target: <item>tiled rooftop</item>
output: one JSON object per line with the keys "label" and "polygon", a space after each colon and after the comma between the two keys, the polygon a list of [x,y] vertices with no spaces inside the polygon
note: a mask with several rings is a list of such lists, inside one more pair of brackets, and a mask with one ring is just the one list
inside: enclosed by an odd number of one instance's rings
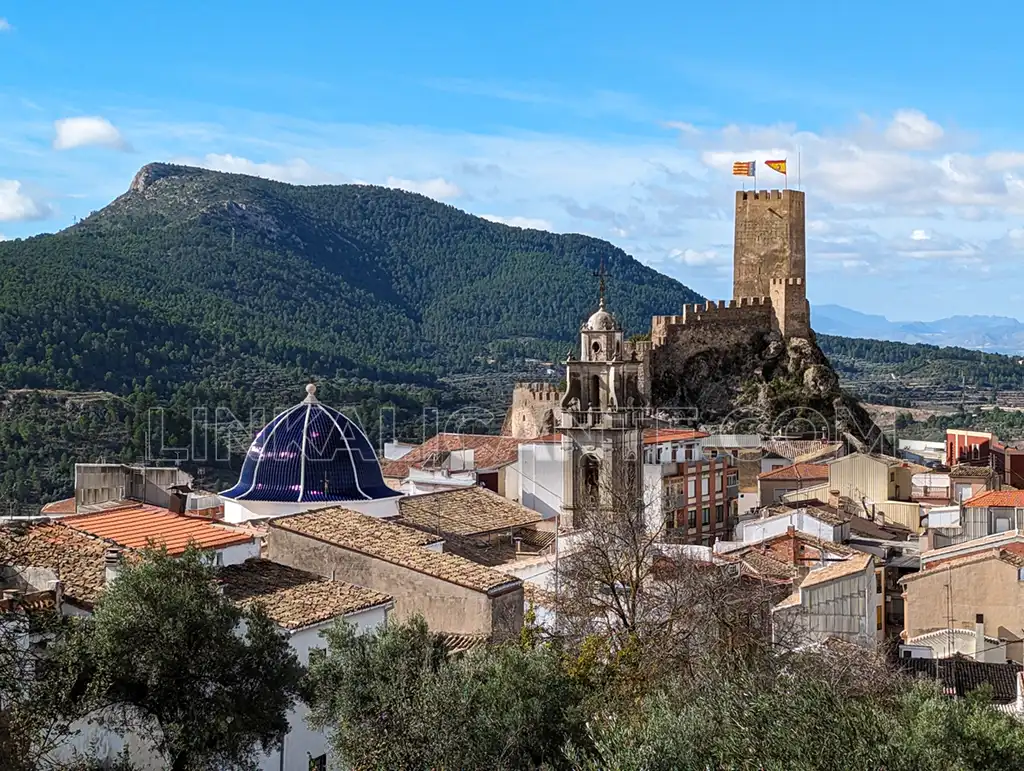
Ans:
{"label": "tiled rooftop", "polygon": [[408,496],[398,499],[399,515],[395,522],[430,532],[459,535],[471,535],[513,528],[537,522],[542,519],[538,513],[484,488],[474,486],[461,489]]}
{"label": "tiled rooftop", "polygon": [[222,585],[226,597],[237,604],[245,606],[258,602],[263,605],[271,619],[281,627],[292,630],[327,621],[336,617],[387,604],[392,601],[390,597],[375,591],[344,582],[325,579],[317,575],[259,558],[252,558],[243,563],[223,567],[218,572],[218,581]]}
{"label": "tiled rooftop", "polygon": [[974,466],[966,464],[957,464],[952,467],[948,473],[949,477],[954,478],[990,478],[998,475],[992,467],[984,466]]}
{"label": "tiled rooftop", "polygon": [[190,544],[202,549],[216,549],[253,542],[255,535],[224,525],[215,524],[208,519],[189,517],[172,513],[162,508],[143,504],[134,503],[99,513],[70,516],[60,520],[64,525],[130,549],[142,549],[151,543],[157,547],[165,547],[170,555],[182,554]]}
{"label": "tiled rooftop", "polygon": [[444,454],[460,450],[474,450],[474,464],[477,469],[491,469],[515,462],[518,458],[518,447],[522,440],[510,436],[442,433],[416,447],[400,459],[391,461],[384,461],[381,466],[384,477],[403,478],[408,475],[410,468],[423,468],[437,462]]}
{"label": "tiled rooftop", "polygon": [[487,592],[509,585],[522,583],[516,579],[458,556],[426,548],[427,544],[436,543],[440,539],[427,533],[340,507],[332,507],[271,520],[270,527],[299,533],[417,571],[473,590]]}
{"label": "tiled rooftop", "polygon": [[874,559],[873,555],[865,553],[857,553],[839,562],[834,562],[824,567],[809,572],[801,584],[801,588],[818,585],[830,581],[850,576],[865,571],[869,564],[873,563]]}
{"label": "tiled rooftop", "polygon": [[941,679],[947,691],[961,697],[986,684],[992,686],[992,702],[1005,704],[1015,702],[1017,693],[1017,676],[1024,668],[1019,664],[1010,662],[1003,664],[980,662],[959,654],[953,657],[940,659],[906,658],[899,659],[898,666],[907,673],[920,675],[932,680]]}
{"label": "tiled rooftop", "polygon": [[104,584],[104,554],[109,544],[60,524],[37,524],[33,525],[0,526],[0,563],[15,566],[45,568],[52,570],[63,584],[65,597],[76,604],[89,606],[94,603]]}
{"label": "tiled rooftop", "polygon": [[981,493],[971,498],[964,502],[964,506],[973,508],[978,507],[1004,507],[1009,508],[1024,507],[1024,490],[994,490]]}
{"label": "tiled rooftop", "polygon": [[829,477],[829,467],[825,464],[797,463],[792,465],[761,473],[758,478],[762,480],[785,481],[827,481]]}
{"label": "tiled rooftop", "polygon": [[808,462],[822,456],[837,452],[843,445],[839,442],[831,442],[823,440],[795,440],[774,439],[763,442],[762,447],[764,452],[777,455],[795,462],[799,461]]}
{"label": "tiled rooftop", "polygon": [[676,429],[654,428],[644,430],[643,441],[644,445],[649,445],[673,442],[688,441],[705,438],[711,436],[707,432],[689,429]]}
{"label": "tiled rooftop", "polygon": [[76,499],[73,497],[51,502],[42,506],[41,511],[42,514],[53,514],[57,515],[72,514],[76,513]]}

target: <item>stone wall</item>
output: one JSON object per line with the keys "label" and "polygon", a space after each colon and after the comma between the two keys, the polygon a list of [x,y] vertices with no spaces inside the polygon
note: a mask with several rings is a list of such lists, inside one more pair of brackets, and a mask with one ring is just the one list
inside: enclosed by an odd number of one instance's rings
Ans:
{"label": "stone wall", "polygon": [[804,279],[797,277],[788,278],[772,278],[770,284],[770,300],[774,311],[776,324],[781,334],[785,337],[807,337],[810,332],[810,311],[808,302],[806,298]]}
{"label": "stone wall", "polygon": [[533,382],[531,383],[517,383],[514,387],[511,404],[505,418],[502,431],[504,435],[524,439],[530,439],[554,433],[555,427],[559,425],[561,412],[560,403],[562,395],[556,384],[545,382]]}
{"label": "stone wall", "polygon": [[267,558],[275,562],[369,588],[393,596],[396,605],[390,617],[400,621],[420,614],[433,632],[456,634],[488,635],[501,639],[517,634],[523,623],[523,591],[521,583],[502,595],[492,596],[389,562],[304,535],[271,526],[267,540]]}
{"label": "stone wall", "polygon": [[698,327],[707,327],[723,331],[727,335],[729,329],[736,327],[750,327],[763,331],[770,331],[773,327],[774,316],[771,302],[768,297],[744,297],[737,300],[721,301],[709,301],[704,304],[685,305],[681,315],[665,316],[656,316],[652,318],[651,342],[654,348],[668,344]]}

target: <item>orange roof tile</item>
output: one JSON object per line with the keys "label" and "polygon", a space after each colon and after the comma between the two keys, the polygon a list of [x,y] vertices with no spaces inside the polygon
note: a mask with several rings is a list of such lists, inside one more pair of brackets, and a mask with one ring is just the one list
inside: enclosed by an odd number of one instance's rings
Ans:
{"label": "orange roof tile", "polygon": [[706,438],[710,436],[707,432],[689,429],[656,429],[645,429],[643,442],[645,445],[666,443],[668,442],[692,440]]}
{"label": "orange roof tile", "polygon": [[829,479],[829,467],[825,464],[799,463],[761,473],[758,478],[763,480],[768,479],[778,481],[807,481],[811,480],[820,481]]}
{"label": "orange roof tile", "polygon": [[175,514],[159,507],[141,504],[132,504],[98,513],[70,516],[63,519],[61,524],[131,549],[143,549],[151,542],[158,547],[165,547],[171,555],[182,554],[190,543],[201,549],[221,548],[253,542],[256,538],[254,534],[214,523],[205,518],[198,518]]}
{"label": "orange roof tile", "polygon": [[979,507],[1004,507],[1009,508],[1024,507],[1024,490],[998,490],[984,492],[965,501],[963,506],[972,508]]}
{"label": "orange roof tile", "polygon": [[74,514],[76,511],[76,499],[73,497],[51,502],[44,505],[41,509],[41,514]]}
{"label": "orange roof tile", "polygon": [[421,468],[432,461],[436,462],[441,454],[461,450],[473,450],[476,469],[490,469],[513,463],[518,459],[518,445],[525,441],[511,436],[467,434],[441,433],[416,447],[400,459],[381,463],[384,477],[405,478],[411,468]]}

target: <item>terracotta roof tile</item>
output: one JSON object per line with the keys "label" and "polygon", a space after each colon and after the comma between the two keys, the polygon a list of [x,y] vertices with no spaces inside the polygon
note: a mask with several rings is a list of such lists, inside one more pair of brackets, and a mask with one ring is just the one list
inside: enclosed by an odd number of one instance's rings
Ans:
{"label": "terracotta roof tile", "polygon": [[800,585],[801,588],[818,585],[830,581],[849,576],[865,571],[869,564],[873,564],[874,560],[873,555],[865,553],[857,553],[839,562],[834,562],[824,567],[809,572]]}
{"label": "terracotta roof tile", "polygon": [[92,606],[104,585],[104,557],[108,544],[60,524],[37,524],[28,526],[14,525],[0,527],[0,563],[15,566],[44,568],[52,570],[63,584],[65,597],[76,604]]}
{"label": "terracotta roof tile", "polygon": [[424,532],[385,521],[379,518],[338,507],[331,507],[278,518],[270,521],[270,527],[299,533],[417,571],[473,590],[487,592],[509,585],[521,585],[520,580],[455,555],[426,548],[426,544],[437,543],[440,539]]}
{"label": "terracotta roof tile", "polygon": [[382,462],[381,468],[385,477],[405,478],[411,468],[422,468],[437,462],[443,458],[443,454],[459,450],[474,450],[474,465],[478,469],[495,468],[515,462],[518,458],[518,446],[525,441],[511,436],[441,433],[416,447],[400,459]]}
{"label": "terracotta roof tile", "polygon": [[789,481],[827,481],[829,477],[829,466],[824,464],[796,463],[792,465],[761,473],[758,478],[764,480]]}
{"label": "terracotta roof tile", "polygon": [[73,497],[51,502],[42,506],[40,513],[45,514],[74,514],[76,511],[76,499]]}
{"label": "terracotta roof tile", "polygon": [[842,443],[819,440],[794,440],[773,439],[762,442],[762,448],[764,452],[777,455],[792,461],[809,461],[821,456],[836,452],[842,447]]}
{"label": "terracotta roof tile", "polygon": [[241,563],[223,567],[217,572],[218,582],[222,585],[226,597],[238,605],[262,604],[270,618],[281,627],[292,630],[301,628],[359,611],[390,603],[392,598],[376,591],[344,582],[324,578],[317,575],[259,558],[253,558]]}
{"label": "terracotta roof tile", "polygon": [[643,443],[646,445],[658,444],[671,442],[695,440],[710,437],[709,433],[702,431],[690,429],[677,429],[653,428],[644,430]]}
{"label": "terracotta roof tile", "polygon": [[398,500],[399,516],[394,522],[430,532],[440,532],[445,534],[470,535],[514,528],[540,521],[542,517],[536,512],[484,488],[475,486],[466,488],[403,497]]}
{"label": "terracotta roof tile", "polygon": [[983,492],[963,502],[964,506],[973,508],[980,507],[1005,507],[1009,508],[1024,507],[1024,490],[995,490]]}
{"label": "terracotta roof tile", "polygon": [[166,547],[170,555],[182,554],[190,544],[203,549],[216,549],[253,542],[256,537],[253,533],[238,530],[226,525],[215,524],[208,519],[179,515],[158,507],[141,504],[132,504],[98,513],[71,516],[61,519],[62,524],[80,531],[131,549],[143,549],[151,542],[158,547]]}
{"label": "terracotta roof tile", "polygon": [[988,466],[972,466],[968,464],[957,464],[952,467],[948,473],[949,477],[954,478],[989,478],[998,476],[997,472],[992,468]]}

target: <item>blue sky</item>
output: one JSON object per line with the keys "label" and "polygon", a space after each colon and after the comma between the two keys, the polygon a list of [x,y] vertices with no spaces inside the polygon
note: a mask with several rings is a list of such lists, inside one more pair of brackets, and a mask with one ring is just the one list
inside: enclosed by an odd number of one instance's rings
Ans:
{"label": "blue sky", "polygon": [[[600,236],[711,298],[730,296],[733,190],[731,161],[801,156],[801,179],[808,196],[809,293],[813,303],[834,303],[899,319],[932,319],[958,312],[1018,316],[1024,293],[1024,138],[1019,92],[1024,66],[1015,46],[1016,7],[988,2],[985,13],[965,13],[963,5],[936,1],[925,14],[891,3],[696,4],[659,2],[363,3],[178,2],[166,9],[118,0],[96,3],[0,2],[0,234],[12,239],[61,229],[124,191],[138,167],[153,160],[184,162],[300,183],[361,182],[413,189],[483,216],[514,224]],[[758,183],[780,185],[782,178],[763,168]]]}

